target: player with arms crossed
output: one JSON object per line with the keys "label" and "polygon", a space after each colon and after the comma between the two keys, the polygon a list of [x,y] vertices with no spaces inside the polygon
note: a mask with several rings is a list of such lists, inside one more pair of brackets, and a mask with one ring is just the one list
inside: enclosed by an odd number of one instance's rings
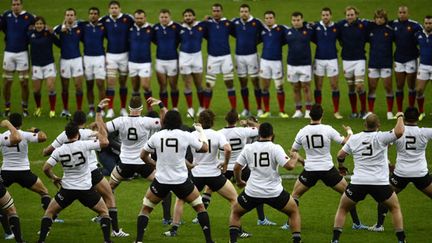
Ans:
{"label": "player with arms crossed", "polygon": [[[428,165],[425,152],[426,152],[427,143],[432,139],[432,128],[421,128],[417,125],[419,114],[417,108],[410,107],[405,110],[405,131],[402,137],[395,142],[397,153],[395,169],[390,177],[390,183],[397,194],[400,192],[411,182],[415,185],[415,187],[429,197],[432,198],[432,177],[428,171]],[[368,229],[368,230],[379,232],[384,231],[383,223],[388,209],[384,205],[380,204],[378,206],[378,220],[376,224]]]}
{"label": "player with arms crossed", "polygon": [[[317,183],[320,179],[325,185],[342,194],[346,188],[348,184],[344,177],[337,171],[333,163],[331,152],[331,142],[334,141],[339,144],[344,145],[353,133],[350,127],[343,127],[347,132],[347,136],[343,137],[331,126],[322,124],[323,112],[321,105],[315,103],[311,110],[311,120],[310,124],[302,128],[297,134],[294,142],[292,146],[291,152],[297,152],[303,148],[306,154],[304,161],[304,169],[295,183],[292,193],[292,197],[298,202],[299,198]],[[352,229],[367,229],[367,226],[361,224],[355,208],[350,211],[353,221]],[[339,167],[341,174],[346,174],[346,167]]]}
{"label": "player with arms crossed", "polygon": [[[246,145],[238,158],[234,168],[234,172],[237,184],[240,188],[246,186],[245,190],[238,196],[237,202],[232,208],[230,218],[230,243],[236,243],[240,225],[240,220],[242,216],[257,206],[264,203],[288,215],[292,231],[292,238],[294,243],[301,243],[301,222],[299,210],[294,200],[289,193],[284,190],[281,182],[281,178],[278,172],[278,167],[281,166],[286,169],[291,170],[295,167],[298,157],[297,153],[292,153],[291,158],[286,154],[281,146],[272,142],[274,137],[272,124],[268,123],[262,123],[259,128],[259,140],[252,144]],[[251,170],[251,175],[247,183],[241,179],[242,168],[247,165]]]}
{"label": "player with arms crossed", "polygon": [[[62,186],[49,205],[41,221],[40,233],[38,243],[44,242],[52,224],[52,218],[75,201],[78,200],[85,206],[90,208],[99,214],[101,218],[100,223],[104,238],[104,242],[111,242],[110,237],[110,231],[111,219],[109,218],[108,209],[105,203],[99,194],[92,188],[91,173],[88,164],[89,161],[88,156],[91,151],[107,147],[109,143],[101,115],[96,115],[98,130],[97,139],[84,141],[79,141],[80,134],[78,125],[72,122],[68,123],[64,130],[69,140],[64,144],[53,152],[51,156],[43,166],[43,170],[49,179],[51,179],[56,186]],[[61,163],[63,170],[63,178],[54,175],[53,168],[57,163]]]}
{"label": "player with arms crossed", "polygon": [[[143,200],[143,205],[137,220],[137,233],[136,242],[143,242],[143,237],[149,221],[149,215],[157,204],[171,191],[179,198],[190,204],[197,213],[197,217],[202,229],[207,243],[213,242],[211,236],[209,216],[205,208],[198,190],[189,178],[185,160],[186,151],[188,146],[200,152],[206,153],[209,149],[207,142],[208,140],[200,124],[195,124],[195,129],[199,134],[199,138],[188,132],[180,130],[182,123],[180,114],[176,111],[168,111],[163,122],[164,129],[152,135],[145,145],[141,153],[141,157],[146,163],[156,165],[156,170],[155,179],[151,184]],[[156,153],[158,159],[157,163],[149,156],[152,151]]]}
{"label": "player with arms crossed", "polygon": [[390,209],[397,238],[399,243],[405,242],[405,234],[403,228],[403,219],[397,195],[392,189],[389,184],[388,147],[392,143],[393,143],[404,134],[403,113],[397,113],[397,122],[393,130],[389,132],[382,132],[378,131],[380,124],[378,117],[374,114],[367,116],[365,120],[365,129],[363,132],[353,135],[338,153],[337,158],[341,166],[349,154],[353,154],[354,166],[354,172],[351,177],[351,181],[342,196],[335,216],[332,243],[339,243],[339,239],[345,222],[346,214],[359,202],[363,200],[369,193],[374,199],[374,200],[385,205]]}

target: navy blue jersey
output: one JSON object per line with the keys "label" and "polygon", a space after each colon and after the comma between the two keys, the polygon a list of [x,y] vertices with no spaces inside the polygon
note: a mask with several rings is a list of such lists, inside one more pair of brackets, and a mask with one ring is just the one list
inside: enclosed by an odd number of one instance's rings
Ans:
{"label": "navy blue jersey", "polygon": [[35,30],[28,31],[28,37],[30,45],[30,53],[31,61],[33,66],[40,66],[42,67],[52,63],[54,63],[53,51],[52,48],[53,44],[60,45],[60,42],[55,35],[51,33],[47,30],[43,30],[39,32]]}
{"label": "navy blue jersey", "polygon": [[315,56],[316,59],[326,60],[337,59],[337,50],[336,46],[337,38],[339,31],[336,26],[333,22],[327,26],[321,21],[316,23],[312,27],[314,30],[314,34],[312,40],[316,45],[316,49]]}
{"label": "navy blue jersey", "polygon": [[394,58],[396,62],[404,63],[416,59],[419,55],[419,51],[417,47],[417,43],[415,33],[422,30],[422,27],[416,22],[411,20],[403,21],[398,20],[394,20],[389,23],[394,30],[395,40],[394,38],[396,49],[394,54]]}
{"label": "navy blue jersey", "polygon": [[5,34],[5,51],[10,52],[15,52],[15,53],[24,51],[28,50],[28,43],[27,34],[30,26],[34,24],[34,16],[26,11],[22,11],[19,15],[16,15],[10,10],[4,12],[3,17],[3,21],[2,28]]}
{"label": "navy blue jersey", "polygon": [[100,56],[105,54],[104,49],[103,43],[105,35],[105,28],[102,23],[98,22],[99,23],[94,24],[88,21],[86,21],[79,24],[83,32],[82,39],[82,40],[84,47],[84,55],[87,56]]}
{"label": "navy blue jersey", "polygon": [[415,35],[418,45],[420,49],[420,63],[424,65],[432,65],[432,34],[428,34],[424,31],[417,31]]}
{"label": "navy blue jersey", "polygon": [[81,56],[80,49],[80,41],[82,37],[82,31],[78,23],[76,21],[72,26],[71,28],[65,29],[64,29],[62,25],[59,25],[54,28],[54,32],[58,37],[60,39],[61,57],[63,59],[71,59],[76,58]]}
{"label": "navy blue jersey", "polygon": [[153,41],[157,46],[156,55],[157,59],[164,60],[173,60],[178,58],[177,48],[180,42],[180,33],[182,26],[172,21],[166,26],[163,26],[159,23],[153,26],[154,35]]}
{"label": "navy blue jersey", "polygon": [[201,51],[202,43],[204,35],[205,37],[206,31],[205,24],[202,22],[195,22],[193,26],[191,27],[184,23],[182,24],[182,28],[180,32],[180,50],[181,52],[190,53],[195,53]]}
{"label": "navy blue jersey", "polygon": [[146,24],[140,27],[135,24],[130,28],[129,33],[129,44],[130,48],[129,55],[129,61],[136,63],[147,63],[151,62],[151,44],[153,37],[153,30],[150,24],[146,23]]}
{"label": "navy blue jersey", "polygon": [[110,53],[117,54],[121,53],[128,52],[129,48],[128,43],[128,35],[130,27],[134,24],[133,17],[127,14],[120,14],[115,20],[109,15],[102,17],[99,21],[104,25],[106,33],[106,37],[108,42],[107,45],[107,52]]}
{"label": "navy blue jersey", "polygon": [[391,68],[393,60],[393,52],[392,50],[394,35],[393,29],[388,25],[378,25],[371,21],[368,25],[368,41],[370,45],[369,58],[369,68]]}
{"label": "navy blue jersey", "polygon": [[342,47],[342,56],[341,54],[343,60],[351,61],[358,60],[365,60],[365,46],[367,34],[367,30],[366,30],[368,21],[357,19],[350,24],[345,20],[340,21],[336,24],[339,31],[339,36],[338,36],[340,44]]}
{"label": "navy blue jersey", "polygon": [[235,55],[249,55],[257,53],[257,44],[259,44],[259,40],[261,31],[263,29],[263,25],[260,20],[256,19],[251,16],[245,23],[241,18],[236,18],[231,21],[233,25],[233,29],[232,34],[236,39],[236,44]]}
{"label": "navy blue jersey", "polygon": [[4,30],[3,29],[3,17],[4,16],[0,15],[0,31]]}
{"label": "navy blue jersey", "polygon": [[300,29],[293,28],[289,28],[286,32],[285,39],[288,46],[287,64],[294,66],[310,65],[312,64],[310,44],[314,30],[311,27],[304,24]]}
{"label": "navy blue jersey", "polygon": [[282,48],[285,44],[285,36],[287,28],[284,26],[275,24],[270,28],[266,25],[261,32],[260,40],[263,44],[261,59],[271,60],[282,61]]}
{"label": "navy blue jersey", "polygon": [[230,55],[229,37],[232,32],[232,25],[231,21],[230,21],[225,18],[223,18],[218,21],[215,20],[211,18],[205,22],[207,31],[205,37],[207,40],[207,44],[208,54],[212,56],[219,56]]}

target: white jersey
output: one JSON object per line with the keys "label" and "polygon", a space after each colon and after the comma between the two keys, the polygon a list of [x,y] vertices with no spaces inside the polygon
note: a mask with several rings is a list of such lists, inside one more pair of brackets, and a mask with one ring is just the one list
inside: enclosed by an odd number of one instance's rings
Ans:
{"label": "white jersey", "polygon": [[[199,152],[196,150],[192,150],[193,158],[193,162],[196,166],[191,170],[193,177],[215,177],[220,175],[221,171],[218,167],[219,162],[218,157],[218,149],[222,150],[220,154],[223,154],[224,145],[229,144],[227,140],[223,134],[219,132],[212,129],[205,129],[204,132],[208,139],[208,143],[209,149],[207,153]],[[195,130],[192,134],[198,138],[200,134]]]}
{"label": "white jersey", "polygon": [[144,147],[144,150],[148,152],[156,152],[157,158],[155,178],[159,182],[163,184],[183,184],[188,178],[188,170],[185,162],[185,158],[188,146],[191,146],[191,150],[199,150],[202,146],[203,143],[195,136],[188,132],[177,129],[173,130],[162,130],[154,134],[147,142]]}
{"label": "white jersey", "polygon": [[[231,155],[227,169],[228,171],[232,171],[236,162],[238,157],[246,144],[248,143],[248,139],[258,136],[258,129],[254,127],[225,127],[218,131],[225,135],[226,139],[230,144],[232,150]],[[220,155],[220,160],[224,162],[224,155],[222,152]]]}
{"label": "white jersey", "polygon": [[[93,150],[89,151],[88,152],[88,162],[90,171],[92,171],[98,168],[98,162],[96,154],[97,153]],[[92,140],[96,139],[95,132],[89,129],[79,129],[79,140]],[[56,149],[60,147],[65,143],[69,141],[68,140],[66,133],[64,131],[59,135],[58,135],[56,139],[52,142],[51,146]]]}
{"label": "white jersey", "polygon": [[88,155],[90,150],[100,149],[100,144],[98,140],[88,140],[82,141],[67,142],[53,152],[51,156],[46,162],[52,166],[55,166],[59,161],[63,168],[63,176],[61,182],[62,188],[72,190],[88,190],[92,188],[91,173],[88,164]]}
{"label": "white jersey", "polygon": [[[15,171],[19,171],[30,170],[30,165],[28,157],[28,142],[32,142],[34,143],[38,142],[38,137],[37,133],[27,132],[18,130],[22,138],[21,142],[15,145],[10,146],[10,142],[6,145],[2,144],[3,164],[1,169],[4,170]],[[10,137],[10,131],[7,131],[2,134],[2,138]]]}
{"label": "white jersey", "polygon": [[144,146],[148,139],[150,132],[154,130],[161,130],[160,118],[155,118],[136,116],[130,116],[128,117],[118,117],[113,120],[106,123],[107,127],[109,133],[115,131],[119,130],[119,137],[121,142],[120,157],[122,163],[125,164],[145,164],[140,157],[141,150]]}
{"label": "white jersey", "polygon": [[427,145],[428,141],[432,139],[432,128],[420,128],[417,126],[413,126],[405,125],[405,131],[402,137],[395,142],[397,150],[396,167],[393,173],[401,177],[421,177],[425,176],[428,172],[428,167],[425,152]]}
{"label": "white jersey", "polygon": [[278,166],[284,166],[289,159],[290,159],[284,151],[282,147],[270,141],[259,141],[246,145],[238,158],[237,163],[243,166],[248,165],[251,171],[250,176],[246,184],[245,193],[249,196],[259,198],[267,198],[279,196],[283,189],[281,182],[281,178],[278,172]]}
{"label": "white jersey", "polygon": [[368,185],[389,185],[389,180],[388,157],[387,152],[389,144],[397,140],[397,138],[393,131],[388,132],[364,131],[350,137],[349,141],[343,146],[342,150],[349,154],[353,154],[354,164],[354,171],[351,177],[351,184]]}
{"label": "white jersey", "polygon": [[331,142],[334,141],[340,144],[344,141],[344,137],[339,134],[335,129],[328,125],[318,124],[310,124],[301,129],[297,134],[294,142],[292,146],[297,151],[304,147],[306,155],[304,167],[305,171],[328,171],[334,166],[332,158],[330,151],[331,147]]}

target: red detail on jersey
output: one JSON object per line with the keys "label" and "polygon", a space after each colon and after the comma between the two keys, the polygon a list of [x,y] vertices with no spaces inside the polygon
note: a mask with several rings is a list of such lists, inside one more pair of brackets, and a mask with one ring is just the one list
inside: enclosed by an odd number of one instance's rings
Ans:
{"label": "red detail on jersey", "polygon": [[176,25],[172,25],[172,29],[176,29]]}
{"label": "red detail on jersey", "polygon": [[384,32],[384,36],[387,37],[388,37],[389,33],[388,35],[388,32]]}
{"label": "red detail on jersey", "polygon": [[198,27],[198,31],[202,32],[201,31],[204,29],[202,27]]}
{"label": "red detail on jersey", "polygon": [[410,32],[412,31],[412,27],[411,26],[407,26],[407,31]]}
{"label": "red detail on jersey", "polygon": [[78,30],[80,29],[76,30],[76,34],[79,35],[80,34],[80,30]]}
{"label": "red detail on jersey", "polygon": [[124,17],[123,20],[124,23],[127,23],[128,21],[126,17]]}
{"label": "red detail on jersey", "polygon": [[331,30],[335,33],[338,31],[336,30],[338,29],[334,28]]}
{"label": "red detail on jersey", "polygon": [[252,26],[255,27],[256,26],[256,22],[252,22]]}
{"label": "red detail on jersey", "polygon": [[277,26],[276,31],[280,31],[280,27],[278,27]]}
{"label": "red detail on jersey", "polygon": [[363,27],[363,24],[360,23],[359,25],[359,29],[363,29],[364,25]]}
{"label": "red detail on jersey", "polygon": [[230,25],[228,21],[227,23],[226,21],[225,26],[229,26]]}
{"label": "red detail on jersey", "polygon": [[151,32],[150,28],[148,28],[146,32],[149,33]]}
{"label": "red detail on jersey", "polygon": [[26,14],[24,17],[25,20],[28,20],[29,18]]}
{"label": "red detail on jersey", "polygon": [[307,31],[303,31],[303,35],[307,35]]}

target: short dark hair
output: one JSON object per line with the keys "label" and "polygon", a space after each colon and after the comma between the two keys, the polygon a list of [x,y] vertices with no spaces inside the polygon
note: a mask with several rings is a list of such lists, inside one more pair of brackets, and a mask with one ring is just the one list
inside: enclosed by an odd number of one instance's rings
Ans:
{"label": "short dark hair", "polygon": [[198,120],[201,124],[204,129],[207,129],[213,127],[215,118],[215,115],[213,111],[207,109],[207,110],[202,111],[199,115]]}
{"label": "short dark hair", "polygon": [[275,18],[276,16],[276,15],[274,11],[272,10],[268,10],[264,12],[264,16],[268,14],[270,14],[274,16]]}
{"label": "short dark hair", "polygon": [[432,15],[426,15],[424,19],[432,19]]}
{"label": "short dark hair", "polygon": [[270,123],[266,122],[261,124],[260,123],[259,132],[259,136],[263,138],[265,138],[269,137],[273,135],[273,127]]}
{"label": "short dark hair", "polygon": [[163,128],[169,130],[180,129],[182,125],[182,121],[181,116],[179,112],[175,110],[169,110],[165,115],[164,119],[163,120]]}
{"label": "short dark hair", "polygon": [[82,111],[77,111],[73,114],[72,121],[75,123],[79,126],[85,124],[87,120],[86,118],[86,114]]}
{"label": "short dark hair", "polygon": [[244,4],[240,5],[239,9],[243,8],[247,8],[250,12],[250,6],[247,4]]}
{"label": "short dark hair", "polygon": [[129,107],[134,109],[136,108],[140,108],[142,105],[142,101],[140,96],[132,96],[129,102]]}
{"label": "short dark hair", "polygon": [[66,13],[66,12],[71,11],[73,11],[75,16],[76,14],[76,10],[73,8],[67,8],[65,11],[65,15]]}
{"label": "short dark hair", "polygon": [[236,123],[239,119],[239,118],[238,114],[236,110],[232,110],[228,112],[225,117],[226,122],[231,125]]}
{"label": "short dark hair", "polygon": [[43,24],[46,25],[46,22],[44,17],[40,16],[36,16],[35,19],[34,23],[39,22],[37,21],[42,21]]}
{"label": "short dark hair", "polygon": [[17,113],[13,113],[9,115],[9,120],[12,125],[16,128],[17,128],[21,127],[22,123],[22,118],[21,114]]}
{"label": "short dark hair", "polygon": [[292,17],[299,17],[303,18],[303,14],[301,12],[297,11],[296,11],[292,13],[291,16]]}
{"label": "short dark hair", "polygon": [[317,121],[321,119],[323,114],[323,109],[321,105],[319,104],[314,104],[311,108],[310,112],[310,116],[313,121]]}
{"label": "short dark hair", "polygon": [[195,11],[193,9],[189,8],[188,8],[184,10],[182,14],[183,15],[187,13],[190,13],[194,16],[196,16]]}
{"label": "short dark hair", "polygon": [[404,113],[405,119],[407,122],[411,122],[413,123],[417,122],[420,114],[417,108],[415,107],[408,107],[405,111]]}
{"label": "short dark hair", "polygon": [[387,12],[383,9],[377,9],[374,13],[374,18],[384,18],[385,22],[387,22],[388,21],[388,17]]}
{"label": "short dark hair", "polygon": [[212,6],[212,8],[215,7],[219,7],[222,11],[223,9],[223,8],[222,4],[218,3],[214,3]]}
{"label": "short dark hair", "polygon": [[332,14],[332,10],[328,7],[323,7],[325,8],[322,8],[321,12],[325,11],[330,13],[331,14]]}
{"label": "short dark hair", "polygon": [[21,5],[22,3],[23,5],[23,0],[11,0],[11,4],[13,2],[19,1]]}
{"label": "short dark hair", "polygon": [[98,7],[93,7],[95,6],[91,7],[88,9],[88,13],[90,13],[92,11],[97,11],[98,15],[100,14],[100,11]]}
{"label": "short dark hair", "polygon": [[120,7],[120,2],[115,0],[113,0],[109,2],[108,7],[111,7],[113,5],[118,5],[116,6]]}
{"label": "short dark hair", "polygon": [[169,9],[166,9],[164,8],[160,10],[159,13],[159,14],[163,13],[167,13],[167,14],[171,15],[171,13]]}
{"label": "short dark hair", "polygon": [[146,15],[145,11],[141,9],[137,9],[134,13],[135,14],[144,14],[146,17]]}
{"label": "short dark hair", "polygon": [[71,139],[75,137],[79,134],[79,125],[74,122],[70,122],[66,125],[65,130],[65,132],[68,139]]}
{"label": "short dark hair", "polygon": [[347,11],[352,10],[354,11],[356,15],[359,15],[360,13],[358,9],[354,6],[347,6],[345,9],[345,13],[344,11],[345,15]]}

